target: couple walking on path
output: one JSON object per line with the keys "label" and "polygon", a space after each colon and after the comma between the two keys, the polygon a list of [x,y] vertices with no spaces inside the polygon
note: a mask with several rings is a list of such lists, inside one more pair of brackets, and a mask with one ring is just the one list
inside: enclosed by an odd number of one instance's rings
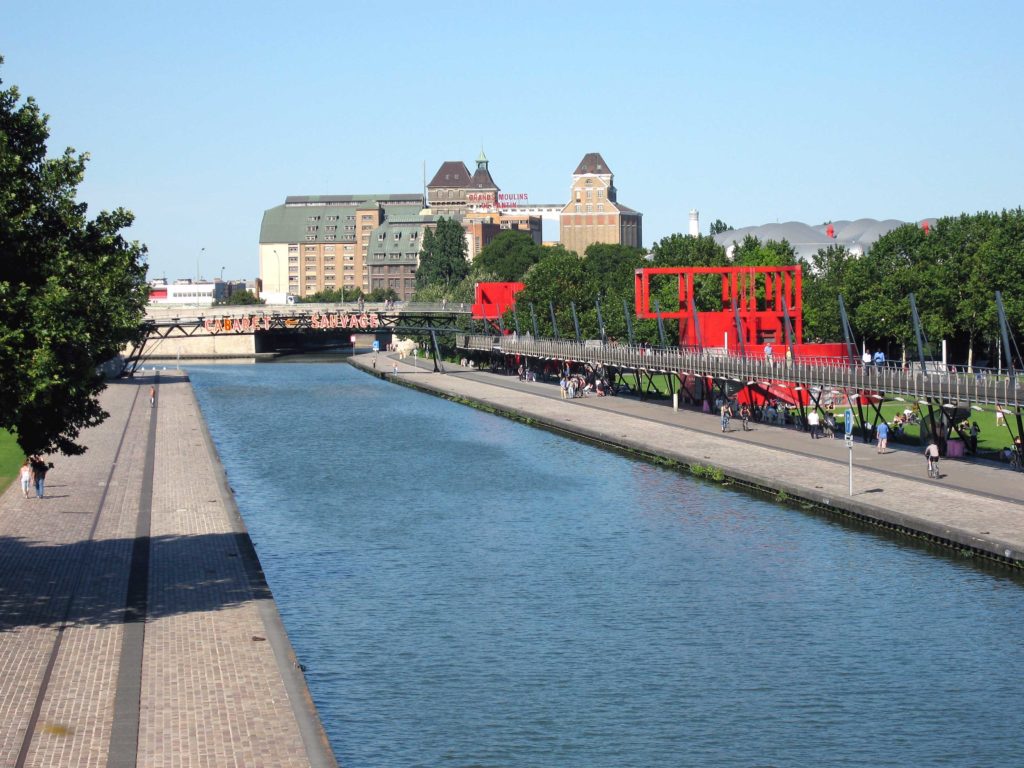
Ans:
{"label": "couple walking on path", "polygon": [[45,490],[45,479],[49,466],[38,455],[27,458],[20,471],[20,476],[21,486],[24,498],[29,498],[29,492],[30,488],[34,487],[37,498],[43,498]]}

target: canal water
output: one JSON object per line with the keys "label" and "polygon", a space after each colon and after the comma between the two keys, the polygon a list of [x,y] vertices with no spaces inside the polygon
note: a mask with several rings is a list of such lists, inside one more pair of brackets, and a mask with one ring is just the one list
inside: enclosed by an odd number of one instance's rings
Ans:
{"label": "canal water", "polygon": [[192,368],[195,390],[333,747],[345,768],[392,766],[987,766],[1020,764],[1024,717],[1019,696],[1024,688],[1024,585],[1008,575],[812,514],[774,504],[372,378],[345,365],[294,363]]}

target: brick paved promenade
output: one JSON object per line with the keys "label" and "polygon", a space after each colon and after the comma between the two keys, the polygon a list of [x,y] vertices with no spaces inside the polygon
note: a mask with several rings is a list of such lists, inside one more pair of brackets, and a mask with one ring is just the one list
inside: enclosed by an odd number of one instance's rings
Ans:
{"label": "brick paved promenade", "polygon": [[[966,460],[941,460],[942,480],[927,480],[922,450],[890,447],[889,453],[879,456],[874,445],[854,444],[854,495],[849,495],[848,449],[842,439],[811,440],[807,432],[753,423],[751,432],[743,432],[739,418],[732,421],[729,434],[722,434],[718,417],[690,409],[675,411],[664,401],[643,401],[634,397],[587,397],[563,402],[556,385],[520,381],[516,377],[446,365],[446,375],[432,373],[433,362],[380,355],[374,372],[393,379],[393,366],[398,365],[397,378],[404,383],[475,402],[530,419],[536,423],[613,445],[675,460],[688,465],[701,464],[722,468],[727,476],[767,489],[777,490],[886,525],[899,527],[962,547],[969,547],[1024,565],[1024,475],[1004,465]],[[373,354],[356,356],[352,363],[371,370]]]}
{"label": "brick paved promenade", "polygon": [[24,499],[16,482],[0,498],[0,766],[336,766],[231,495],[188,381],[167,372],[159,376],[156,409],[148,404],[149,379],[112,383],[101,399],[111,418],[82,436],[90,450],[80,457],[54,457],[45,499]]}

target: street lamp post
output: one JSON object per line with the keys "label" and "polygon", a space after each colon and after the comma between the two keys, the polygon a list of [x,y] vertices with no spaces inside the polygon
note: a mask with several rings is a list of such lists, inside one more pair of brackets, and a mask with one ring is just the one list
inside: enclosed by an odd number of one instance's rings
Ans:
{"label": "street lamp post", "polygon": [[199,283],[201,274],[200,267],[200,262],[203,255],[205,251],[205,247],[201,247],[200,254],[197,258],[197,265],[196,282]]}

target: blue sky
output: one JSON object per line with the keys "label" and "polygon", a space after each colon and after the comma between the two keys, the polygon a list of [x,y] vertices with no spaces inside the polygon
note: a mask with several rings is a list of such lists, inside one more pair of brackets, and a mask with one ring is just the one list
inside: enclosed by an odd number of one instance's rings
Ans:
{"label": "blue sky", "polygon": [[128,235],[147,244],[151,276],[190,277],[199,269],[208,277],[251,278],[258,272],[257,245],[262,212],[290,195],[415,192],[445,159],[472,164],[483,145],[502,191],[528,194],[532,202],[565,202],[574,168],[586,152],[599,151],[613,171],[620,201],[644,213],[644,245],[687,228],[688,210],[698,208],[704,233],[715,218],[737,227],[791,219],[811,223],[864,217],[914,219],[1021,206],[1024,162],[1021,84],[1024,73],[1024,3],[619,2],[474,4],[362,3],[57,2],[0,0],[0,80],[34,97],[51,117],[51,154],[72,146],[92,157],[80,195],[92,212],[123,205],[138,216]]}

